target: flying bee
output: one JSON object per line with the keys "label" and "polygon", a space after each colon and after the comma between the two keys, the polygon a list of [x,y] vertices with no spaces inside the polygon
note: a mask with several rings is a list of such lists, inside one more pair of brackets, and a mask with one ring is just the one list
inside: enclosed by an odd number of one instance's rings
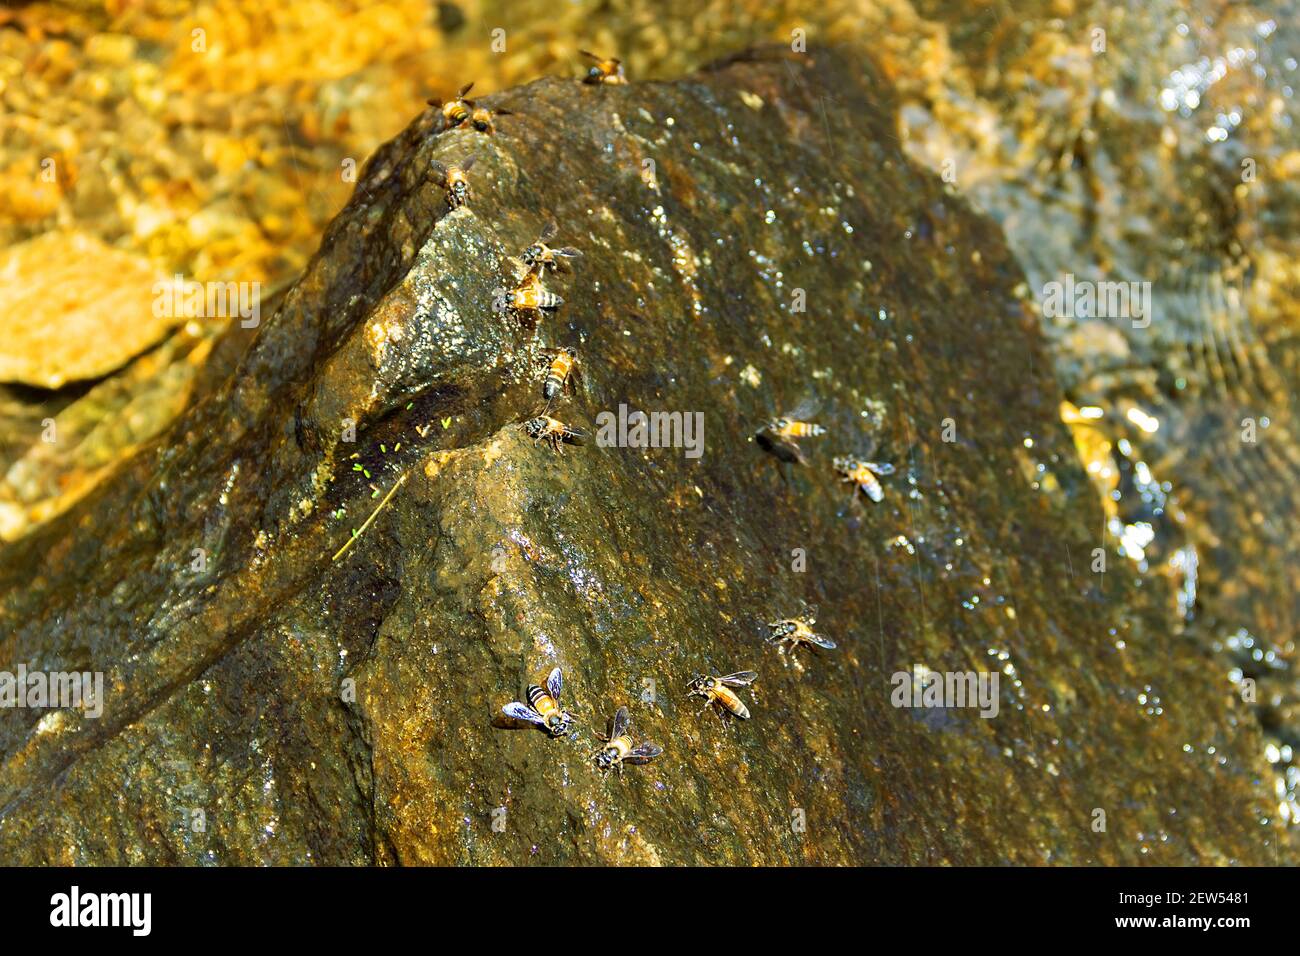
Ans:
{"label": "flying bee", "polygon": [[577,381],[578,374],[576,366],[578,360],[575,352],[570,348],[543,349],[544,354],[552,355],[553,359],[550,364],[543,384],[543,396],[549,403],[562,393],[571,376]]}
{"label": "flying bee", "polygon": [[605,59],[585,50],[580,50],[581,54],[593,62],[582,82],[588,84],[623,85],[627,83],[620,59]]}
{"label": "flying bee", "polygon": [[820,437],[828,432],[823,426],[804,420],[816,411],[817,403],[810,398],[783,415],[770,420],[753,435],[762,448],[783,461],[804,464],[806,460],[797,443],[797,439],[808,437]]}
{"label": "flying bee", "polygon": [[539,441],[548,441],[556,452],[563,453],[562,444],[570,444],[583,445],[586,440],[586,434],[580,430],[571,427],[556,419],[543,415],[531,419],[523,423],[523,429],[529,437],[533,438],[535,443]]}
{"label": "flying bee", "polygon": [[537,273],[529,272],[505,298],[506,307],[513,312],[539,314],[544,310],[555,310],[565,301],[544,287]]}
{"label": "flying bee", "polygon": [[426,101],[428,105],[440,111],[443,119],[444,129],[452,129],[464,123],[471,115],[474,108],[473,102],[464,98],[474,85],[472,82],[462,87],[453,99],[445,102],[439,99],[430,99]]}
{"label": "flying bee", "polygon": [[877,476],[888,476],[895,471],[893,464],[869,461],[852,456],[838,456],[833,461],[833,468],[842,475],[842,480],[853,484],[855,491],[861,490],[873,502],[880,502],[883,498],[883,490]]}
{"label": "flying bee", "polygon": [[545,688],[535,685],[529,685],[526,692],[527,704],[515,700],[502,708],[504,714],[513,719],[530,722],[543,728],[554,737],[559,737],[567,734],[573,722],[572,715],[561,708],[559,702],[562,689],[562,669],[556,666],[548,676]]}
{"label": "flying bee", "polygon": [[495,108],[475,107],[471,115],[471,124],[475,130],[485,133],[494,134],[496,130],[493,118],[496,116],[513,115],[512,111],[502,108]]}
{"label": "flying bee", "polygon": [[471,197],[470,185],[466,173],[473,167],[476,157],[470,156],[457,164],[447,165],[435,160],[431,160],[430,169],[436,180],[446,188],[448,202],[451,208],[455,209],[467,203]]}
{"label": "flying bee", "polygon": [[596,734],[606,744],[593,753],[597,767],[605,773],[616,766],[621,774],[623,764],[644,764],[663,754],[662,748],[655,744],[647,741],[635,746],[632,738],[629,733],[630,719],[626,706],[621,706],[614,715],[611,725],[611,732],[608,736]]}
{"label": "flying bee", "polygon": [[522,253],[520,258],[526,267],[531,271],[542,274],[549,268],[553,270],[568,270],[568,264],[563,260],[581,256],[581,252],[573,247],[552,248],[548,244],[558,232],[558,225],[552,220],[546,224],[537,240],[528,246]]}
{"label": "flying bee", "polygon": [[757,678],[757,673],[752,671],[743,671],[721,677],[698,675],[688,685],[688,697],[698,696],[705,699],[704,711],[715,706],[720,717],[725,720],[727,712],[741,719],[750,719],[750,713],[747,706],[731,688],[743,687],[752,684]]}
{"label": "flying bee", "polygon": [[812,627],[816,623],[815,609],[808,609],[802,616],[768,623],[770,633],[767,641],[778,644],[787,640],[792,650],[801,645],[813,645],[827,649],[834,649],[838,646],[835,641],[821,636],[813,632]]}

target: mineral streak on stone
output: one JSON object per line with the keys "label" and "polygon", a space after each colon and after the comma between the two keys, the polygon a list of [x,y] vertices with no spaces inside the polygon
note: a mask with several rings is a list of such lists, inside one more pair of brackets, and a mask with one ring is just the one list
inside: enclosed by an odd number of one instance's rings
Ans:
{"label": "mineral streak on stone", "polygon": [[[742,57],[679,82],[596,89],[553,78],[486,100],[513,110],[490,140],[465,129],[434,137],[426,114],[375,154],[300,280],[246,350],[233,337],[217,345],[191,407],[164,438],[68,511],[0,554],[0,665],[106,672],[103,717],[7,710],[0,719],[0,858],[17,863],[1109,863],[1271,862],[1290,851],[1271,824],[1257,722],[1196,647],[1170,639],[1159,583],[1087,571],[1102,515],[1057,414],[1061,398],[1038,326],[1013,290],[1023,279],[997,230],[901,153],[891,90],[865,62],[823,51],[812,62],[775,53]],[[555,412],[579,428],[616,407],[705,413],[705,454],[587,445],[557,457],[517,428],[540,406],[540,346],[581,344],[584,388]],[[532,331],[490,308],[515,256],[551,217],[583,255],[573,275],[550,280],[567,304]],[[1000,672],[998,717],[894,709],[889,676],[914,667]],[[558,663],[581,724],[569,740],[496,726],[501,706]],[[829,432],[799,470],[775,463],[748,439],[757,426],[813,391]],[[603,782],[588,758],[600,720],[626,703],[636,735],[666,748],[659,760]],[[693,673],[758,670],[746,724],[725,730],[683,697]],[[840,647],[787,662],[764,644],[764,625],[806,603],[820,605],[817,628]],[[898,467],[878,505],[851,500],[830,469],[830,455],[871,449]],[[451,213],[425,169],[474,154],[474,204]],[[330,559],[402,474],[406,483],[345,556]],[[806,549],[807,572],[790,570],[794,548]],[[941,441],[944,418],[957,422],[957,442]]]}

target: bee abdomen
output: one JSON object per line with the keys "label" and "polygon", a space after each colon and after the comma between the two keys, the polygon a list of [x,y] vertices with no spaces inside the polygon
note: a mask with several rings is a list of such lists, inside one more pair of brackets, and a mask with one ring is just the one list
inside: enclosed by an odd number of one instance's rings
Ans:
{"label": "bee abdomen", "polygon": [[746,706],[735,693],[725,687],[719,687],[716,691],[717,697],[726,709],[741,719],[748,719],[750,715]]}
{"label": "bee abdomen", "polygon": [[530,685],[527,691],[527,699],[530,706],[543,716],[547,716],[556,710],[556,705],[545,689],[535,685]]}

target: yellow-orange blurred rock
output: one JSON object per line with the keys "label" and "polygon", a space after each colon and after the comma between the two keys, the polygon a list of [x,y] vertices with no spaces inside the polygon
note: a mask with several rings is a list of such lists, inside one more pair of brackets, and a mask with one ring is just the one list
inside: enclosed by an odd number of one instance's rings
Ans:
{"label": "yellow-orange blurred rock", "polygon": [[160,340],[176,320],[169,316],[157,317],[153,313],[154,284],[162,278],[146,259],[119,251],[84,233],[49,233],[0,253],[0,380],[55,389],[70,381],[90,379],[109,373]]}

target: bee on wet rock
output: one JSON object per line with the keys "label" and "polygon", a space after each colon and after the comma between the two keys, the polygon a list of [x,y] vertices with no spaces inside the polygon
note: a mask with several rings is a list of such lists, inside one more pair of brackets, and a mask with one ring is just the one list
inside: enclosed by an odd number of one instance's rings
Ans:
{"label": "bee on wet rock", "polygon": [[732,689],[751,685],[757,678],[757,673],[752,671],[743,671],[721,677],[698,675],[688,685],[688,697],[698,696],[705,699],[704,710],[714,707],[721,718],[725,720],[728,713],[740,719],[750,719],[749,709]]}
{"label": "bee on wet rock", "polygon": [[473,102],[464,98],[474,85],[472,82],[462,87],[454,98],[445,102],[439,99],[430,99],[426,101],[428,105],[440,111],[443,119],[444,129],[452,129],[464,123],[471,115],[474,109]]}
{"label": "bee on wet rock", "polygon": [[627,83],[621,61],[617,59],[606,59],[584,50],[580,50],[581,54],[593,62],[582,82],[588,84],[623,85]]}
{"label": "bee on wet rock", "polygon": [[543,441],[549,442],[555,451],[563,453],[563,444],[581,445],[585,443],[586,437],[585,433],[553,418],[543,415],[531,419],[523,423],[524,432],[536,442]]}
{"label": "bee on wet rock", "polygon": [[512,111],[502,108],[491,109],[483,107],[475,107],[472,112],[470,122],[474,129],[482,133],[494,134],[496,129],[493,117],[500,116],[513,115]]}
{"label": "bee on wet rock", "polygon": [[502,708],[503,714],[513,719],[529,722],[541,727],[556,738],[567,734],[574,720],[570,713],[562,709],[559,702],[562,690],[562,669],[556,666],[547,677],[545,688],[531,684],[526,691],[527,703],[513,701]]}
{"label": "bee on wet rock", "polygon": [[807,609],[804,614],[796,617],[768,623],[770,633],[766,641],[784,646],[785,641],[791,650],[802,645],[820,647],[826,649],[834,649],[838,646],[835,641],[816,634],[811,628],[816,622],[815,609]]}
{"label": "bee on wet rock", "polygon": [[515,313],[526,313],[535,316],[539,315],[544,311],[556,310],[563,303],[563,299],[545,288],[540,278],[536,273],[530,272],[520,281],[518,285],[505,296],[505,307]]}
{"label": "bee on wet rock", "polygon": [[805,420],[816,412],[816,402],[808,399],[783,415],[770,420],[756,432],[754,437],[764,449],[783,461],[804,464],[806,460],[797,442],[798,438],[819,437],[827,433],[827,428]]}
{"label": "bee on wet rock", "polygon": [[842,476],[842,480],[853,484],[855,492],[861,490],[872,502],[880,502],[883,498],[883,490],[877,476],[889,476],[895,471],[893,464],[875,462],[852,456],[837,456],[833,461],[833,467]]}
{"label": "bee on wet rock", "polygon": [[629,733],[630,719],[626,706],[621,706],[615,714],[611,723],[611,732],[608,736],[596,734],[606,745],[593,753],[597,767],[604,773],[617,767],[621,775],[623,764],[644,764],[663,754],[662,748],[653,743],[645,741],[636,746]]}
{"label": "bee on wet rock", "polygon": [[576,380],[578,375],[576,368],[578,360],[575,350],[568,348],[543,349],[544,354],[552,357],[543,385],[543,397],[547,400],[548,404],[561,394],[572,376]]}
{"label": "bee on wet rock", "polygon": [[474,165],[475,157],[471,156],[457,164],[448,165],[436,160],[430,161],[430,170],[436,181],[446,189],[448,202],[453,210],[466,204],[471,197],[470,185],[466,174]]}
{"label": "bee on wet rock", "polygon": [[569,267],[565,260],[581,256],[581,252],[573,247],[552,248],[547,244],[553,240],[558,231],[558,226],[555,221],[550,221],[543,229],[539,237],[522,252],[520,259],[528,270],[543,275],[547,269],[568,271]]}

